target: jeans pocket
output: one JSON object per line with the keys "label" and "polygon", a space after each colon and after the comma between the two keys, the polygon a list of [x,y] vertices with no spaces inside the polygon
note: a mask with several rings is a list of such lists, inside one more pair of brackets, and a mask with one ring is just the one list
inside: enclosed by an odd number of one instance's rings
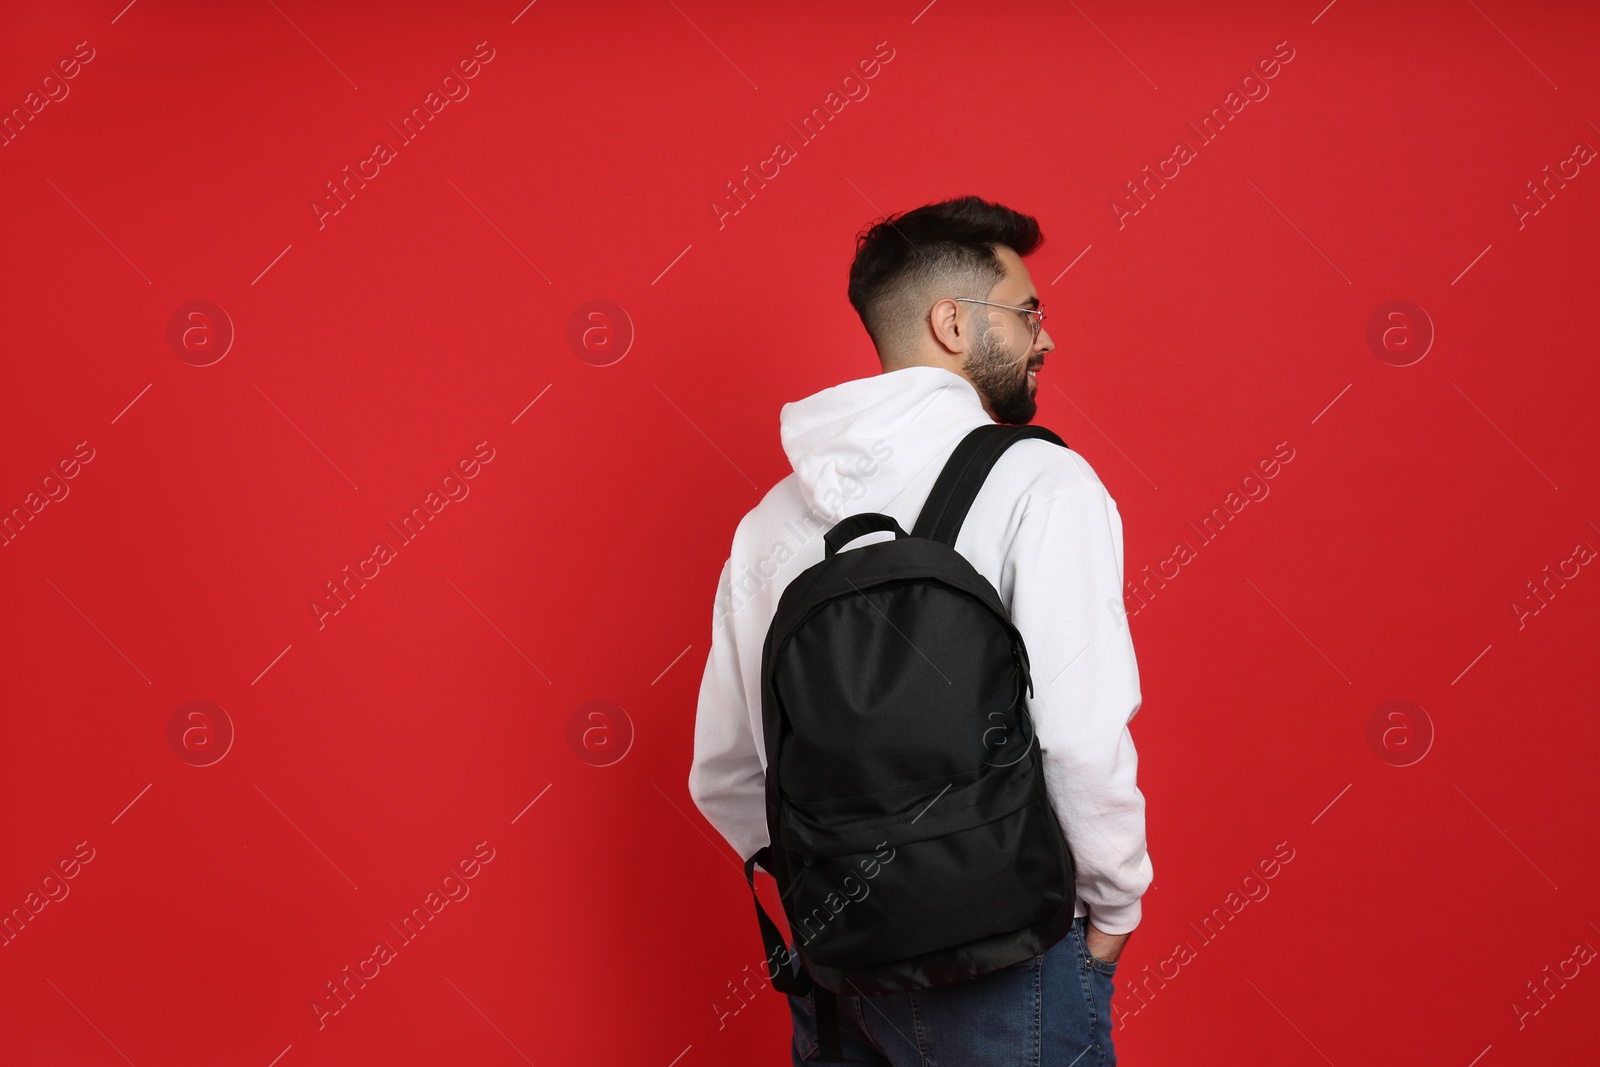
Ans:
{"label": "jeans pocket", "polygon": [[1092,971],[1109,979],[1114,976],[1117,968],[1117,961],[1106,961],[1092,956],[1085,951],[1084,958],[1086,966]]}
{"label": "jeans pocket", "polygon": [[1077,948],[1079,957],[1087,969],[1108,978],[1114,976],[1117,966],[1117,961],[1107,961],[1092,956],[1088,949],[1086,936],[1087,922],[1082,916],[1074,919],[1069,933]]}
{"label": "jeans pocket", "polygon": [[1117,961],[1108,961],[1092,956],[1088,949],[1086,936],[1087,924],[1086,920],[1081,917],[1075,919],[1071,931],[1072,938],[1076,945],[1080,959],[1088,971],[1108,979],[1114,977],[1117,967]]}
{"label": "jeans pocket", "polygon": [[1100,1067],[1115,1067],[1117,1062],[1113,1033],[1114,1015],[1113,1002],[1116,995],[1116,986],[1113,978],[1118,963],[1101,960],[1085,953],[1085,965],[1089,987],[1094,1009],[1094,1031],[1096,1046],[1101,1052]]}
{"label": "jeans pocket", "polygon": [[1114,977],[1119,961],[1106,961],[1093,956],[1088,951],[1085,933],[1088,924],[1082,916],[1074,920],[1071,935],[1081,966],[1080,979],[1089,1008],[1093,1035],[1093,1046],[1099,1053],[1096,1067],[1115,1067],[1117,1061],[1114,1047],[1113,1028],[1113,1002],[1116,992]]}
{"label": "jeans pocket", "polygon": [[794,1054],[799,1061],[808,1061],[814,1059],[819,1047],[817,1036],[817,1024],[813,994],[808,992],[805,996],[787,995],[790,1006],[793,1032]]}

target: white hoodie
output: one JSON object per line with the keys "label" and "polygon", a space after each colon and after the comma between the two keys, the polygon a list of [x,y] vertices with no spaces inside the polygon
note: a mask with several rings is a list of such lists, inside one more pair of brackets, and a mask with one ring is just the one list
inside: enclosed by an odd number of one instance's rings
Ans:
{"label": "white hoodie", "polygon": [[[1141,898],[1154,875],[1145,840],[1144,798],[1136,784],[1137,754],[1127,725],[1142,704],[1137,667],[1123,604],[1123,542],[1119,509],[1084,458],[1051,442],[1028,438],[1013,445],[994,466],[963,525],[955,547],[998,591],[1028,647],[1036,689],[1029,706],[1044,757],[1045,782],[1076,863],[1076,916],[1091,914],[1095,927],[1111,935],[1132,931],[1141,919]],[[689,790],[699,809],[743,859],[770,843],[765,818],[760,662],[767,629],[787,583],[823,558],[823,533],[843,516],[864,512],[886,512],[909,532],[945,461],[968,430],[992,421],[971,382],[952,372],[936,367],[911,367],[844,383],[781,408],[781,441],[793,468],[738,524],[716,594],[711,647],[700,689]]]}

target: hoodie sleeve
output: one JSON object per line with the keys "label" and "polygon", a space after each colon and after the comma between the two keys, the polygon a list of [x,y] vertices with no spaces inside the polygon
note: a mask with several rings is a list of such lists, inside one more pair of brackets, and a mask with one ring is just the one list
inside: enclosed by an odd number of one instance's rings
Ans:
{"label": "hoodie sleeve", "polygon": [[1028,503],[1018,525],[1009,563],[1013,569],[1012,616],[1028,647],[1034,682],[1034,697],[1029,706],[1044,755],[1046,785],[1076,864],[1076,890],[1096,927],[1109,935],[1131,932],[1141,920],[1141,898],[1154,876],[1146,846],[1144,798],[1136,784],[1137,755],[1128,725],[1142,704],[1138,671],[1122,599],[1123,575],[1122,523],[1115,503],[1099,480],[1090,479]]}
{"label": "hoodie sleeve", "polygon": [[694,731],[694,753],[688,781],[690,794],[700,812],[744,860],[769,843],[765,815],[765,774],[758,750],[735,642],[734,623],[722,609],[731,602],[731,557],[720,574],[712,632],[712,642],[700,688]]}

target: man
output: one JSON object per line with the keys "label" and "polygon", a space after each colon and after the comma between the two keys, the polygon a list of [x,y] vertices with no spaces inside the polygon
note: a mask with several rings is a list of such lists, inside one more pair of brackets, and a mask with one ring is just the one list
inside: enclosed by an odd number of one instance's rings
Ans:
{"label": "man", "polygon": [[[766,632],[787,582],[823,558],[823,532],[848,514],[882,511],[910,530],[945,461],[968,431],[986,423],[1028,423],[1036,413],[1037,376],[1053,346],[1024,257],[1042,241],[1033,217],[967,196],[891,216],[860,234],[848,294],[877,350],[883,373],[831,387],[781,409],[780,437],[793,468],[739,523],[718,585],[712,644],[700,691],[689,785],[695,804],[742,858],[770,843],[765,817],[760,665]],[[1127,725],[1142,703],[1137,668],[1122,601],[1123,543],[1118,508],[1084,458],[1047,440],[1028,439],[1004,452],[977,496],[954,547],[998,590],[1029,651],[1036,688],[1029,707],[1044,756],[1046,787],[1076,864],[1075,916],[1069,935],[1038,956],[958,985],[907,993],[837,998],[841,1048],[848,1063],[957,1067],[1010,1063],[1086,1067],[1116,1063],[1112,1040],[1112,975],[1154,873],[1144,835],[1144,799],[1136,784],[1136,753]],[[815,1006],[811,995],[791,998],[795,1063],[818,1063]]]}

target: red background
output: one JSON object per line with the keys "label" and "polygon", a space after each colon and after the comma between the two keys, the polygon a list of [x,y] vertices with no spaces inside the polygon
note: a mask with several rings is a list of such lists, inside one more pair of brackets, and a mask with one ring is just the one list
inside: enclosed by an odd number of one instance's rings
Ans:
{"label": "red background", "polygon": [[[692,722],[718,571],[737,520],[788,469],[776,433],[780,404],[877,367],[843,291],[854,232],[880,214],[971,191],[1037,215],[1048,239],[1030,262],[1058,347],[1041,379],[1040,418],[1092,462],[1122,510],[1130,580],[1189,540],[1199,553],[1132,618],[1145,700],[1134,724],[1156,879],[1118,972],[1118,1052],[1126,1064],[1569,1064],[1593,1048],[1600,981],[1590,964],[1540,1005],[1525,986],[1599,938],[1593,655],[1600,581],[1587,567],[1537,602],[1526,585],[1599,540],[1593,307],[1600,180],[1587,165],[1521,226],[1511,203],[1580,142],[1599,147],[1595,10],[1577,3],[1278,4],[813,4],[787,11],[720,2],[220,5],[114,1],[8,7],[0,40],[0,106],[17,108],[82,40],[95,56],[1,151],[5,358],[0,503],[9,515],[81,441],[95,457],[3,547],[3,910],[20,909],[82,841],[94,855],[0,952],[0,1063],[787,1064],[784,999],[766,989],[741,1010],[729,987],[762,953],[735,858],[687,797]],[[321,628],[310,603],[483,440],[495,451],[469,487]],[[483,841],[494,851],[469,888],[321,1027],[311,1003]],[[894,52],[855,100],[720,229],[710,202],[882,43]],[[483,41],[495,58],[321,228],[311,203]],[[166,340],[174,310],[201,298],[223,308],[237,336],[220,362],[192,366]],[[1438,334],[1422,360],[1396,367],[1366,341],[1374,310],[1396,298],[1416,303]],[[637,336],[611,366],[568,345],[568,319],[591,299],[620,305]],[[1211,145],[1188,131],[1282,41],[1295,55]],[[1296,455],[1211,545],[1190,531],[1281,441]],[[1182,137],[1199,155],[1120,228],[1110,202]],[[1281,843],[1295,855],[1211,941],[1197,926]],[[1368,723],[1392,699],[1423,709],[1376,746]],[[193,699],[224,709],[175,746],[168,727]],[[1174,978],[1132,992],[1182,941],[1195,953]],[[580,706],[597,699],[623,709],[569,729]]]}

